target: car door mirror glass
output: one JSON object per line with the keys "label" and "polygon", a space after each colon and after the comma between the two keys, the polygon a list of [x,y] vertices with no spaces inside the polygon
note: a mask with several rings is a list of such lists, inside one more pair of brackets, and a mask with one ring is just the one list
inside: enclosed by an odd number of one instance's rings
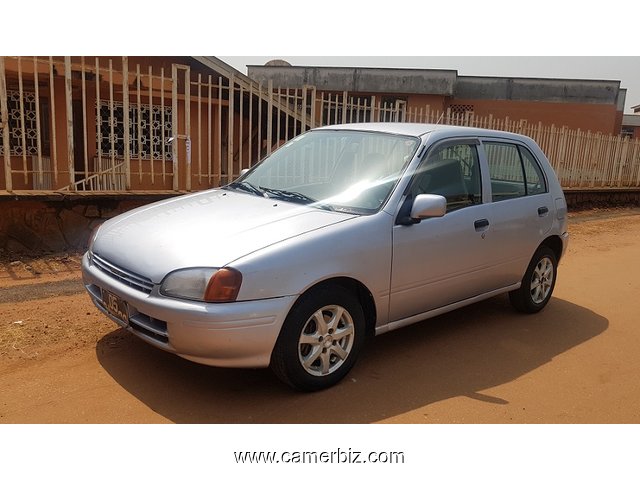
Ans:
{"label": "car door mirror glass", "polygon": [[428,194],[420,194],[415,197],[411,210],[410,218],[418,220],[435,217],[441,217],[445,215],[447,207],[447,202],[446,198],[440,195]]}

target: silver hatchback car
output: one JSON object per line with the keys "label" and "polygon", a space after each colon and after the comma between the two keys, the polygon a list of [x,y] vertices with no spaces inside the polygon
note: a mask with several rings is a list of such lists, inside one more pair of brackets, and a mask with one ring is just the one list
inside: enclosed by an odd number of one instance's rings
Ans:
{"label": "silver hatchback car", "polygon": [[295,388],[308,391],[329,387],[342,379],[353,366],[367,336],[381,334],[508,291],[513,307],[528,314],[540,311],[549,301],[556,281],[557,265],[568,243],[565,199],[555,174],[540,148],[528,137],[499,131],[419,124],[383,123],[333,126],[312,130],[296,137],[228,185],[140,207],[104,223],[93,236],[82,263],[85,286],[96,306],[115,322],[151,344],[195,362],[224,367],[271,367],[279,378]]}

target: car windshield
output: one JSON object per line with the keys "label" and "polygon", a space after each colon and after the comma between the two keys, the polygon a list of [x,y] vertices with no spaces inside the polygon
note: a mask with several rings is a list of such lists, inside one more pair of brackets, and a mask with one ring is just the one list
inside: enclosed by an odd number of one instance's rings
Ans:
{"label": "car windshield", "polygon": [[385,133],[339,130],[320,130],[308,132],[297,137],[280,148],[247,173],[226,187],[252,194],[305,204],[321,208],[352,213],[372,213],[383,205],[406,166],[413,156],[420,143],[419,138]]}

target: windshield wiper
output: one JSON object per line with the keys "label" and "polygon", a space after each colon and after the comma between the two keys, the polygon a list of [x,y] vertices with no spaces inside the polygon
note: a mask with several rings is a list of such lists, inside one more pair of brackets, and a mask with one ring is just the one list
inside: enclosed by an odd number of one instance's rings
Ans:
{"label": "windshield wiper", "polygon": [[313,204],[325,210],[334,211],[334,209],[330,205],[319,202],[317,200],[310,197],[299,192],[276,189],[269,188],[265,187],[260,188],[265,192],[271,197],[288,201],[304,204]]}
{"label": "windshield wiper", "polygon": [[228,185],[229,187],[246,191],[262,197],[266,197],[266,193],[261,189],[250,183],[245,181],[240,182],[233,182]]}

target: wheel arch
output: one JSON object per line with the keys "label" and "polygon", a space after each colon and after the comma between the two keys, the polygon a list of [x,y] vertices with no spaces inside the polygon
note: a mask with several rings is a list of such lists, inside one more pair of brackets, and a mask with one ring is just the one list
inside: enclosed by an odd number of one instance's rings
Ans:
{"label": "wheel arch", "polygon": [[373,336],[375,333],[375,327],[377,319],[377,311],[373,295],[369,289],[361,282],[353,278],[342,276],[325,279],[311,286],[301,293],[296,304],[304,297],[315,290],[327,288],[334,286],[339,286],[351,292],[361,305],[364,315],[366,327],[366,332],[367,336]]}
{"label": "wheel arch", "polygon": [[563,253],[563,244],[561,238],[557,235],[553,235],[548,237],[540,244],[538,248],[542,246],[546,246],[550,248],[554,253],[556,257],[556,261],[559,262],[561,257]]}

